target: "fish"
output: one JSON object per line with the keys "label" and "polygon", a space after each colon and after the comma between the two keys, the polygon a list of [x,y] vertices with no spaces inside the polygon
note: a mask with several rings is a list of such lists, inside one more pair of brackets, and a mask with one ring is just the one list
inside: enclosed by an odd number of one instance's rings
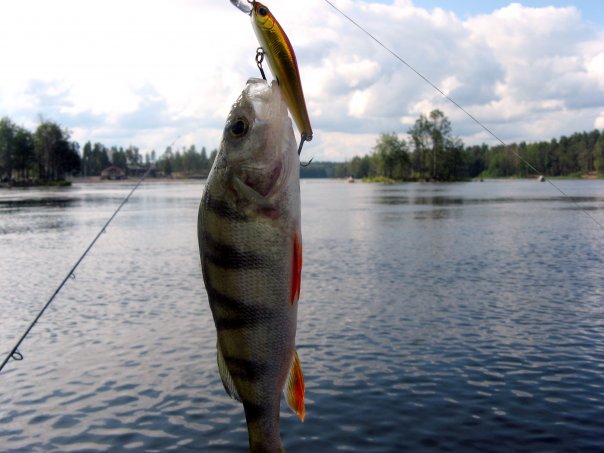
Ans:
{"label": "fish", "polygon": [[299,171],[299,161],[292,123],[288,115],[282,87],[274,81],[270,85],[266,80],[251,78],[228,114],[219,149],[205,186],[198,212],[198,240],[203,278],[217,334],[217,359],[220,376],[226,393],[243,404],[248,431],[250,452],[282,452],[279,426],[281,393],[284,392],[288,405],[303,422],[306,412],[304,401],[305,388],[303,372],[295,346],[298,302],[300,296],[302,253]]}
{"label": "fish", "polygon": [[271,71],[282,88],[287,105],[301,135],[300,150],[303,142],[312,140],[313,132],[308,113],[295,53],[287,35],[275,17],[265,5],[256,1],[252,1],[250,15],[254,32],[267,58]]}

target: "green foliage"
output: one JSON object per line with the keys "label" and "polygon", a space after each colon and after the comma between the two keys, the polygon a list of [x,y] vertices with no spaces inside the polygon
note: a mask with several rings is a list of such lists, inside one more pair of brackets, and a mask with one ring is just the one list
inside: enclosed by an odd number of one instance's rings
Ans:
{"label": "green foliage", "polygon": [[375,183],[388,184],[392,184],[396,183],[396,180],[385,176],[375,176],[373,177],[368,177],[362,178],[363,183],[364,182]]}
{"label": "green foliage", "polygon": [[367,155],[362,157],[354,156],[351,161],[340,164],[336,167],[336,177],[344,177],[351,176],[356,179],[364,178],[364,177],[377,175],[375,157]]}
{"label": "green foliage", "polygon": [[414,172],[422,179],[447,181],[465,179],[467,168],[461,140],[456,138],[452,135],[452,127],[449,120],[442,111],[437,109],[432,111],[428,117],[422,114],[408,132],[412,139],[414,147],[413,154]]}
{"label": "green foliage", "polygon": [[376,176],[400,180],[422,180],[453,181],[484,177],[534,177],[538,175],[559,176],[579,176],[587,174],[598,174],[604,177],[604,133],[598,130],[573,134],[569,137],[528,144],[524,142],[517,144],[490,146],[485,144],[465,147],[461,140],[453,136],[451,123],[441,111],[435,109],[427,116],[422,114],[408,131],[410,136],[409,142],[399,138],[397,134],[381,134],[371,154],[360,157],[356,156],[349,161],[335,166],[335,177],[367,178],[374,181]]}
{"label": "green foliage", "polygon": [[51,121],[42,120],[33,134],[22,127],[16,125],[9,119],[5,117],[0,122],[0,176],[2,180],[15,182],[28,181],[34,179],[43,181],[63,180],[67,174],[72,174],[79,171],[80,165],[79,147],[76,143],[69,140],[70,136],[68,131],[63,129],[57,124]]}
{"label": "green foliage", "polygon": [[28,180],[30,176],[30,172],[34,169],[35,153],[34,137],[33,137],[32,133],[21,127],[15,128],[14,143],[13,169],[16,179],[24,180]]}
{"label": "green foliage", "polygon": [[351,161],[336,165],[334,169],[334,176],[341,178],[351,176],[356,179],[366,178],[383,177],[390,179],[403,179],[409,175],[410,171],[410,161],[407,142],[403,139],[401,139],[394,133],[385,133],[380,135],[373,149],[373,154],[361,157],[357,156],[353,157]]}
{"label": "green foliage", "polygon": [[[568,137],[563,136],[558,139],[527,144],[523,142],[519,144],[501,145],[489,148],[485,154],[486,167],[482,174],[488,177],[533,177],[539,175],[546,175],[555,177],[572,176],[576,177],[589,174],[597,174],[604,175],[604,133],[598,129],[590,132],[578,132]],[[475,150],[476,146],[465,150]],[[531,165],[526,165],[527,160]],[[471,177],[477,176],[472,173]]]}
{"label": "green foliage", "polygon": [[[128,165],[128,161],[126,151],[122,147],[118,148],[116,147],[112,147],[109,152],[109,159],[112,165],[116,166],[125,170],[126,170]],[[104,157],[103,160],[102,165],[105,165],[100,170],[106,168],[106,164]]]}
{"label": "green foliage", "polygon": [[16,180],[29,178],[30,173],[35,167],[34,139],[31,133],[25,129],[14,124],[10,119],[5,117],[0,120],[0,180]]}
{"label": "green foliage", "polygon": [[373,156],[376,174],[391,179],[404,179],[409,177],[411,173],[411,162],[408,149],[408,145],[404,139],[400,139],[394,132],[389,134],[381,134],[373,150]]}
{"label": "green foliage", "polygon": [[309,166],[300,166],[300,178],[332,178],[337,177],[336,172],[337,164],[333,162],[317,162],[313,161]]}
{"label": "green foliage", "polygon": [[[89,140],[84,146],[81,165],[81,172],[83,176],[99,176],[103,170],[112,164],[109,157],[109,151],[102,143],[95,143],[93,146]],[[121,165],[116,164],[114,159],[113,164],[125,169],[126,167],[126,153],[122,148],[118,149],[112,148],[112,153],[113,157],[119,156],[120,162]]]}
{"label": "green foliage", "polygon": [[67,173],[72,173],[79,172],[80,166],[80,157],[78,151],[79,146],[73,142],[69,142],[70,135],[68,131],[61,128],[57,123],[47,120],[43,120],[37,128],[34,134],[34,149],[38,165],[38,178],[41,180],[64,180]]}
{"label": "green foliage", "polygon": [[131,166],[141,166],[142,164],[142,156],[141,156],[139,148],[135,146],[130,145],[125,151],[127,164]]}
{"label": "green foliage", "polygon": [[6,180],[11,178],[14,164],[15,152],[14,146],[16,127],[12,121],[9,118],[5,117],[0,120],[0,180]]}
{"label": "green foliage", "polygon": [[195,145],[192,145],[188,148],[184,147],[180,150],[173,151],[171,147],[167,147],[165,151],[157,163],[158,169],[166,175],[180,174],[184,176],[192,176],[207,177],[217,153],[217,149],[212,151],[209,158],[207,154],[206,148],[202,147],[201,151],[197,151]]}

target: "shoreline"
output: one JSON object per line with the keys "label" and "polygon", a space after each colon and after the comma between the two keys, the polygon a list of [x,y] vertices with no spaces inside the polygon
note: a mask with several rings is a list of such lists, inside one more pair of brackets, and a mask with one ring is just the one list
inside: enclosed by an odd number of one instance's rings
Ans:
{"label": "shoreline", "polygon": [[[141,178],[127,178],[116,180],[102,179],[98,176],[90,177],[75,177],[59,182],[55,182],[43,184],[27,183],[18,183],[14,184],[6,183],[0,183],[0,190],[43,188],[54,188],[56,189],[72,187],[74,185],[103,184],[122,184],[137,183]],[[148,177],[143,182],[162,183],[192,183],[205,182],[207,178],[202,178],[194,177],[193,178],[177,177],[173,178],[159,177],[154,178]]]}
{"label": "shoreline", "polygon": [[[47,184],[13,185],[5,183],[0,184],[0,190],[7,189],[48,188],[66,188],[74,185],[101,184],[113,184],[134,183],[138,182],[140,178],[129,178],[117,180],[102,179],[98,176],[90,176],[86,177],[76,177],[70,178],[62,184]],[[462,183],[477,182],[500,181],[532,181],[539,182],[539,178],[533,177],[524,178],[518,177],[491,177],[482,179],[477,178],[469,180],[459,181],[439,181],[433,182],[398,180],[387,180],[384,178],[363,178],[355,179],[354,182],[360,182],[368,184],[404,184],[419,183],[423,184],[430,183],[438,184],[449,183]],[[208,178],[194,177],[148,177],[143,181],[146,183],[169,183],[177,184],[190,183],[205,183]],[[549,180],[562,181],[593,181],[604,180],[604,176],[591,174],[577,176],[568,176],[546,177],[545,181]],[[348,178],[334,178],[299,178],[302,180],[331,180],[347,182]]]}

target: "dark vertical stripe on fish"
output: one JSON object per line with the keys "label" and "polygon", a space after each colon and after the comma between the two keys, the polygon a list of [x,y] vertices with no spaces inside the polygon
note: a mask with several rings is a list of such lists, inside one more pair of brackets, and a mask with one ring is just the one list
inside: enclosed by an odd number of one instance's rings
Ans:
{"label": "dark vertical stripe on fish", "polygon": [[215,317],[214,319],[217,330],[224,331],[224,330],[249,329],[263,325],[275,318],[276,318],[276,313],[268,313],[265,311],[255,310],[245,313],[245,316],[231,316],[220,314],[214,309],[213,313]]}
{"label": "dark vertical stripe on fish", "polygon": [[269,369],[269,364],[259,361],[240,358],[236,357],[224,356],[224,358],[232,377],[236,379],[251,381],[256,381],[264,377]]}
{"label": "dark vertical stripe on fish", "polygon": [[210,193],[210,191],[206,191],[202,203],[206,206],[207,210],[221,217],[231,220],[231,221],[244,222],[249,220],[248,216],[239,210],[232,207],[227,203],[223,200],[213,197]]}
{"label": "dark vertical stripe on fish", "polygon": [[273,320],[279,316],[278,310],[273,309],[263,306],[258,306],[254,304],[249,304],[245,302],[225,295],[211,286],[210,284],[206,283],[207,290],[215,325],[219,331],[246,328],[253,328],[264,324]]}
{"label": "dark vertical stripe on fish", "polygon": [[260,269],[268,267],[271,260],[260,254],[253,252],[243,251],[233,246],[215,240],[206,229],[203,233],[203,239],[205,247],[204,258],[217,267],[228,269]]}

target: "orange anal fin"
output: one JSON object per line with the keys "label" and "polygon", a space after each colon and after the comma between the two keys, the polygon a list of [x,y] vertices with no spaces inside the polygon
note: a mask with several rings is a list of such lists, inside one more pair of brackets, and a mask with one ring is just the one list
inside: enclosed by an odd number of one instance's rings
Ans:
{"label": "orange anal fin", "polygon": [[285,389],[284,388],[287,403],[294,413],[297,414],[301,421],[304,421],[305,415],[306,414],[304,400],[305,388],[303,372],[302,373],[301,364],[297,353],[295,350],[292,362],[287,379]]}
{"label": "orange anal fin", "polygon": [[299,233],[294,233],[293,244],[292,267],[292,277],[291,281],[290,302],[293,306],[298,300],[300,295],[301,280],[302,260],[302,246],[301,239]]}

